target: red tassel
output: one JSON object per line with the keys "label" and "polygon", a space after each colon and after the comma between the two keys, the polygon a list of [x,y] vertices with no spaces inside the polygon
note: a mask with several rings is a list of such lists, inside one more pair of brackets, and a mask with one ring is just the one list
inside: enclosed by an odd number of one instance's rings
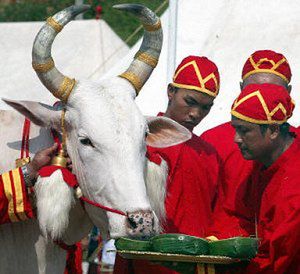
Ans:
{"label": "red tassel", "polygon": [[67,168],[59,166],[53,165],[49,166],[46,166],[40,169],[39,171],[39,175],[42,177],[49,177],[57,170],[61,170],[64,182],[70,186],[70,187],[74,188],[78,186],[77,180],[75,175],[68,170]]}

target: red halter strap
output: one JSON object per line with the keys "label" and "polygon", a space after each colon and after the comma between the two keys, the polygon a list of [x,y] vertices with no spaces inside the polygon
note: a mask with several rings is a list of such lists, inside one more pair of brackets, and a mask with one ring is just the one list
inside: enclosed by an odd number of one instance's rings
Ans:
{"label": "red halter strap", "polygon": [[127,214],[119,210],[107,207],[99,203],[93,202],[95,201],[90,200],[83,196],[79,198],[81,199],[79,200],[81,200],[90,204],[99,208],[103,209],[103,210],[118,214],[120,215],[127,216]]}

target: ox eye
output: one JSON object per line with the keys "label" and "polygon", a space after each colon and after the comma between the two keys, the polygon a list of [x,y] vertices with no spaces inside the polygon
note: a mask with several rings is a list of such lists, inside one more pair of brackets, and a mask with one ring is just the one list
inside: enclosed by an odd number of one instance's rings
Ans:
{"label": "ox eye", "polygon": [[89,146],[94,147],[94,146],[90,139],[88,138],[80,138],[80,143],[86,146]]}

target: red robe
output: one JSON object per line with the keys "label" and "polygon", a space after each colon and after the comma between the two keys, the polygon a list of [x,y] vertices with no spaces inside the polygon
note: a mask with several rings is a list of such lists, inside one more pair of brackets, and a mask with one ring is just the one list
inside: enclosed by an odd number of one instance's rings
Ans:
{"label": "red robe", "polygon": [[251,193],[252,203],[253,210],[257,219],[257,226],[258,236],[261,240],[258,255],[252,260],[244,273],[249,274],[300,274],[300,168],[300,141],[297,137],[293,143],[271,166],[266,169],[260,164],[254,166],[255,171],[253,175],[253,185]]}
{"label": "red robe", "polygon": [[35,217],[32,209],[26,187],[25,186],[24,177],[21,168],[16,168],[16,169],[6,172],[0,175],[0,224],[22,221]]}
{"label": "red robe", "polygon": [[[216,207],[214,214],[214,225],[208,234],[216,236],[219,238],[227,238],[235,236],[247,236],[254,233],[251,229],[251,225],[249,217],[246,213],[250,211],[246,206],[247,194],[247,190],[249,186],[249,179],[253,169],[253,161],[248,161],[244,159],[238,147],[234,142],[235,131],[229,121],[205,132],[200,137],[212,145],[217,151],[222,161],[224,170],[224,179],[220,185],[219,194]],[[244,219],[241,218],[242,215]]]}
{"label": "red robe", "polygon": [[[217,151],[223,163],[224,175],[224,179],[221,183],[218,192],[218,197],[214,214],[214,223],[208,234],[216,236],[221,239],[237,236],[250,236],[256,234],[253,229],[251,216],[249,206],[249,197],[248,193],[251,186],[251,175],[253,171],[254,161],[249,161],[244,159],[238,147],[234,142],[235,131],[230,122],[227,122],[209,130],[203,133],[201,136],[204,140],[212,145]],[[297,133],[298,129],[291,127],[290,132]]]}
{"label": "red robe", "polygon": [[[182,144],[166,148],[148,148],[148,154],[150,154],[150,158],[158,155],[167,162],[169,170],[167,182],[167,196],[165,202],[166,214],[167,218],[164,227],[164,233],[182,233],[200,237],[206,236],[212,215],[216,197],[217,185],[220,179],[220,161],[215,151],[211,146],[195,135],[193,135],[192,139]],[[148,262],[139,260],[134,261],[129,264],[125,260],[118,257],[117,260],[114,273],[155,274],[172,274],[176,272],[163,267],[152,265]]]}

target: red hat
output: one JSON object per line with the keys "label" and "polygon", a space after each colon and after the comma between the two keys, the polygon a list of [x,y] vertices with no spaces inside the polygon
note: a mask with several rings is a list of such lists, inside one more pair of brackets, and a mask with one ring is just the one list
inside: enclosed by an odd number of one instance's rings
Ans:
{"label": "red hat", "polygon": [[172,85],[179,88],[189,89],[199,91],[207,94],[211,96],[216,97],[219,91],[220,79],[218,69],[216,65],[206,57],[193,56],[185,57],[177,68],[173,77],[173,81]]}
{"label": "red hat", "polygon": [[290,82],[292,76],[290,67],[288,62],[286,58],[282,54],[269,50],[261,50],[255,52],[249,57],[244,65],[242,72],[242,78],[243,80],[252,74],[264,72],[274,74],[282,78],[286,83]]}
{"label": "red hat", "polygon": [[270,124],[274,123],[281,124],[286,122],[292,115],[293,110],[295,106],[293,101],[288,92],[284,87],[272,84],[250,84],[245,87],[242,91],[239,96],[234,102],[231,109],[231,114],[235,117],[248,122],[258,124]]}

